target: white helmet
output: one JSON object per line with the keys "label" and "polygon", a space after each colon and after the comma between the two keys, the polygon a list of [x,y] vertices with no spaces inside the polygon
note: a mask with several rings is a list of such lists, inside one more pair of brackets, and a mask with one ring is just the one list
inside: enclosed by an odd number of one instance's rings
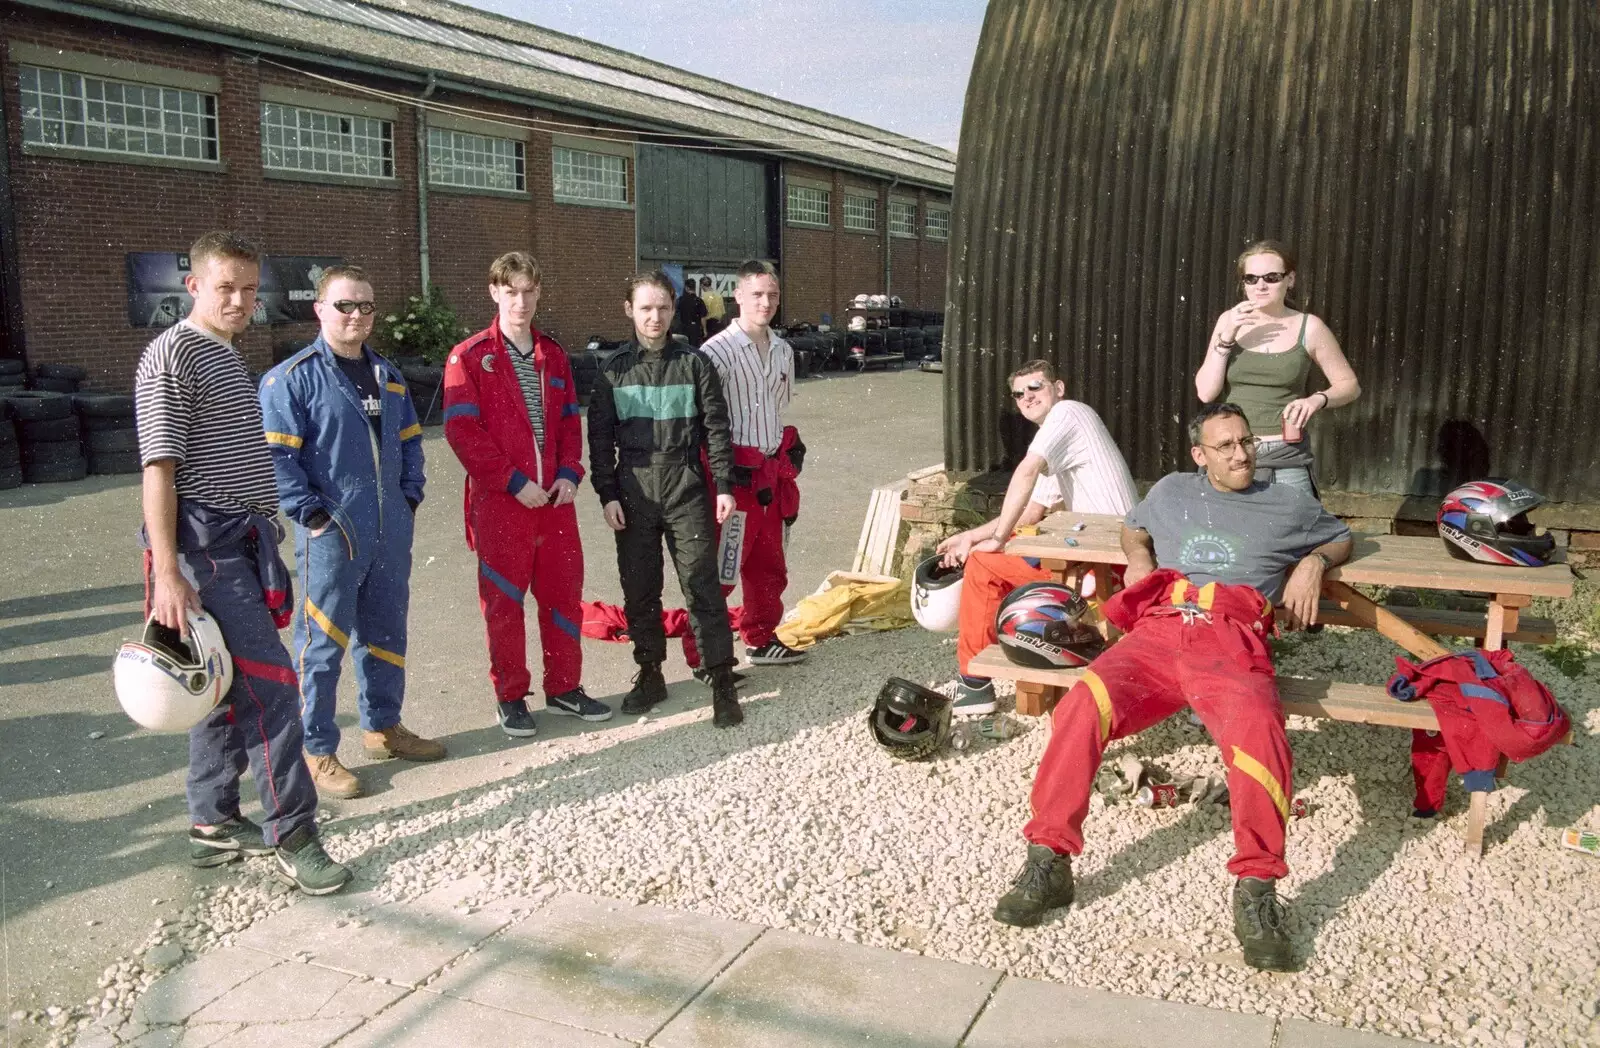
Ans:
{"label": "white helmet", "polygon": [[930,631],[951,633],[958,631],[960,599],[965,566],[949,568],[940,565],[941,556],[936,554],[920,562],[914,573],[911,601],[913,615],[919,624]]}
{"label": "white helmet", "polygon": [[848,325],[849,330],[853,332],[863,332],[867,330],[867,317],[860,315],[850,317]]}
{"label": "white helmet", "polygon": [[186,731],[196,725],[220,703],[232,685],[233,665],[217,622],[204,612],[190,611],[187,615],[188,637],[184,638],[152,618],[148,620],[141,639],[124,643],[115,658],[113,674],[116,694],[125,712],[139,725],[152,731],[173,732]]}
{"label": "white helmet", "polygon": [[871,304],[871,296],[864,294],[857,294],[852,301],[853,307],[860,308],[868,308]]}

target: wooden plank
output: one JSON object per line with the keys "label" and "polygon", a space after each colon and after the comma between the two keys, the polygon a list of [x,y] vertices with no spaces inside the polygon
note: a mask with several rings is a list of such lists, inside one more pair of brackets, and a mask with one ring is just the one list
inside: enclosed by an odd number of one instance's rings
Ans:
{"label": "wooden plank", "polygon": [[1483,842],[1487,811],[1487,793],[1482,791],[1469,792],[1468,822],[1463,843],[1465,853],[1471,858],[1480,858],[1483,853]]}
{"label": "wooden plank", "polygon": [[[1487,612],[1421,608],[1386,605],[1386,609],[1425,634],[1484,639],[1487,629]],[[1525,617],[1520,619],[1516,632],[1506,634],[1506,639],[1522,643],[1537,644],[1553,643],[1558,637],[1556,626],[1551,619]],[[1323,600],[1319,606],[1318,621],[1328,625],[1358,627],[1365,625],[1358,617],[1346,611],[1330,600]],[[1280,622],[1286,621],[1286,614],[1281,608],[1277,610]]]}
{"label": "wooden plank", "polygon": [[[1423,660],[1442,657],[1449,654],[1449,650],[1401,618],[1367,598],[1345,583],[1334,580],[1324,580],[1323,593],[1337,603],[1343,610],[1357,618],[1366,627],[1375,629],[1389,639]],[[1493,634],[1495,626],[1492,612],[1488,629]]]}

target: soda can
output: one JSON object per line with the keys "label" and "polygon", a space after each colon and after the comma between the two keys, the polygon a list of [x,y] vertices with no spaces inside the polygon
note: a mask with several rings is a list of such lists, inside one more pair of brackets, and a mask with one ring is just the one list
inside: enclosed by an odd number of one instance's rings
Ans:
{"label": "soda can", "polygon": [[1290,813],[1291,817],[1298,819],[1306,817],[1309,813],[1309,808],[1307,803],[1304,798],[1296,797],[1291,804]]}
{"label": "soda can", "polygon": [[1563,847],[1582,852],[1600,858],[1600,833],[1569,828],[1562,831],[1562,843]]}
{"label": "soda can", "polygon": [[1302,427],[1292,423],[1286,419],[1283,424],[1282,431],[1282,437],[1285,444],[1298,444],[1302,442],[1304,435]]}
{"label": "soda can", "polygon": [[1153,808],[1161,808],[1176,807],[1179,799],[1178,788],[1173,784],[1156,783],[1141,788],[1135,795],[1134,799],[1135,803],[1141,806]]}

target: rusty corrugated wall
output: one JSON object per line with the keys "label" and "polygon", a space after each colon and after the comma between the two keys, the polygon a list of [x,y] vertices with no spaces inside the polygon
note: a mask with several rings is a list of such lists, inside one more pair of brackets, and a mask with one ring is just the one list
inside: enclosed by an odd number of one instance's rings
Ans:
{"label": "rusty corrugated wall", "polygon": [[1005,375],[1022,360],[1044,355],[1064,368],[1072,396],[1100,410],[1138,477],[1152,480],[1188,458],[1180,423],[1198,404],[1192,381],[1217,314],[1240,300],[1232,260],[1246,243],[1270,236],[1298,248],[1300,298],[1335,331],[1365,390],[1358,402],[1319,417],[1313,427],[1320,481],[1330,490],[1430,494],[1464,471],[1512,474],[1557,501],[1600,503],[1600,53],[1600,3],[1581,0],[991,0],[968,91],[961,139],[949,267],[946,368],[946,461],[952,469],[986,469],[1015,461],[1024,426],[1005,404]]}

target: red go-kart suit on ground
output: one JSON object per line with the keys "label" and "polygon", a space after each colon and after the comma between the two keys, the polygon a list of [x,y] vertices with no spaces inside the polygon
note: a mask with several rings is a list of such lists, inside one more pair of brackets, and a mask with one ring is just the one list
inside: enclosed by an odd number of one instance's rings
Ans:
{"label": "red go-kart suit on ground", "polygon": [[526,508],[514,496],[529,480],[547,490],[561,477],[577,486],[583,477],[580,411],[568,357],[555,341],[535,329],[533,359],[543,383],[544,442],[536,443],[528,407],[508,354],[514,352],[496,323],[453,348],[445,370],[445,436],[468,473],[464,501],[467,541],[479,558],[478,589],[487,629],[491,679],[499,702],[517,701],[531,690],[526,654],[524,597],[530,590],[537,601],[546,695],[559,695],[579,686],[582,666],[581,641],[583,562],[574,504]]}

